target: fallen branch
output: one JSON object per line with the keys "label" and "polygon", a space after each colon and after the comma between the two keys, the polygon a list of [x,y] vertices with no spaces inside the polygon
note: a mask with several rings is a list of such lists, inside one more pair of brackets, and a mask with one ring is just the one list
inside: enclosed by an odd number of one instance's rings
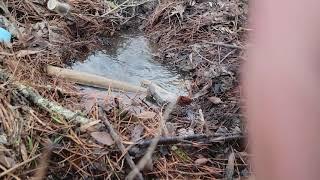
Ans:
{"label": "fallen branch", "polygon": [[237,45],[227,44],[220,42],[211,42],[205,41],[206,43],[214,45],[221,46],[229,48],[233,48],[243,50],[245,50],[247,48],[238,46]]}
{"label": "fallen branch", "polygon": [[[52,102],[38,94],[35,90],[30,87],[21,84],[15,83],[13,83],[23,96],[24,96],[33,103],[38,106],[50,112],[51,113],[56,113],[61,115],[67,120],[71,121],[71,120],[82,125],[91,122],[92,120],[85,118],[81,116],[77,113],[65,108],[54,102]],[[9,74],[8,76],[4,69],[0,69],[0,79],[4,81],[10,80],[9,79]]]}
{"label": "fallen branch", "polygon": [[[214,142],[218,142],[230,140],[245,138],[244,137],[242,134],[235,134],[227,135],[229,134],[223,135],[213,135],[199,134],[197,135],[184,136],[170,137],[161,137],[158,142],[158,145],[168,145],[175,144],[187,141],[199,141]],[[151,144],[152,142],[152,140],[147,140],[139,142],[138,142],[134,145],[141,146],[147,146]]]}
{"label": "fallen branch", "polygon": [[38,106],[50,112],[51,113],[56,113],[62,115],[66,120],[73,121],[82,125],[90,122],[93,121],[89,119],[81,116],[80,117],[80,113],[77,113],[65,108],[54,102],[52,102],[45,98],[41,96],[37,93],[31,88],[21,84],[16,84],[16,86],[18,89],[25,97]]}
{"label": "fallen branch", "polygon": [[144,92],[148,91],[144,88],[137,86],[132,85],[125,82],[118,81],[110,79],[96,75],[83,72],[76,71],[74,70],[61,68],[53,66],[48,65],[47,68],[47,73],[52,76],[56,76],[70,80],[75,82],[79,84],[85,85],[102,88],[108,89],[110,88],[114,88],[120,90],[132,92]]}
{"label": "fallen branch", "polygon": [[[51,113],[56,113],[63,116],[65,119],[69,120],[73,120],[82,125],[86,124],[93,121],[94,120],[83,117],[78,113],[76,113],[61,106],[56,103],[50,101],[41,96],[35,92],[32,88],[19,84],[14,84],[23,95],[28,99],[35,104]],[[107,119],[103,121],[103,122],[109,131],[110,134],[113,139],[116,143],[120,151],[124,154],[125,154],[126,160],[129,165],[132,169],[136,169],[136,166],[132,159],[127,153],[123,144],[122,144],[118,135],[111,124]],[[6,81],[9,79],[8,76],[3,69],[0,69],[0,79]],[[138,178],[142,180],[143,178],[142,174],[138,171]],[[10,172],[9,170],[7,173]]]}

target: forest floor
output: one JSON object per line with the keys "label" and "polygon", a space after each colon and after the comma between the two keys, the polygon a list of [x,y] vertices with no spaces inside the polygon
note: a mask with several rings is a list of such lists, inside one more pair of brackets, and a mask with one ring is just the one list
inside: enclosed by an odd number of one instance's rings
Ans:
{"label": "forest floor", "polygon": [[[172,0],[150,1],[138,1],[130,0],[119,2],[96,0],[69,0],[71,11],[63,15],[47,9],[46,1],[40,0],[11,0],[4,3],[0,2],[0,26],[10,31],[14,38],[10,44],[0,43],[0,178],[11,179],[29,179],[33,178],[60,179],[151,179],[247,179],[252,172],[248,163],[249,155],[247,149],[245,122],[241,110],[240,66],[246,58],[245,54],[247,34],[248,12],[248,0],[201,0],[179,1]],[[176,103],[161,106],[150,103],[141,96],[122,96],[109,90],[104,93],[96,94],[81,92],[76,84],[57,76],[48,76],[46,66],[50,65],[67,68],[76,61],[83,61],[88,55],[104,46],[103,38],[117,35],[120,31],[138,26],[157,47],[157,52],[153,54],[159,62],[175,67],[189,74],[191,78],[187,81],[188,97]]]}

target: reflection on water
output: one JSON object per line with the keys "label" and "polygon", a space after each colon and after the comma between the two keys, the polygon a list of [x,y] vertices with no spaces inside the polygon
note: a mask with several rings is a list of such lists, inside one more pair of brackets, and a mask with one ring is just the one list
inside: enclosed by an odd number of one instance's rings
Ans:
{"label": "reflection on water", "polygon": [[82,63],[78,62],[73,65],[72,69],[95,74],[122,81],[128,82],[132,84],[139,85],[142,80],[149,80],[158,84],[169,91],[178,93],[185,94],[185,89],[183,83],[183,77],[176,71],[172,68],[164,66],[154,60],[152,56],[152,50],[147,39],[142,34],[134,35],[125,35],[116,38],[110,39],[110,48],[95,53],[88,57],[86,61]]}

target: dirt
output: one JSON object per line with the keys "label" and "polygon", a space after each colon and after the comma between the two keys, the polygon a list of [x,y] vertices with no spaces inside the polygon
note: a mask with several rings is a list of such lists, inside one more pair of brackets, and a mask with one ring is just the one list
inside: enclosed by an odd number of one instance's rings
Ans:
{"label": "dirt", "polygon": [[[13,25],[13,29],[19,29],[10,46],[0,45],[1,70],[0,77],[0,158],[1,178],[12,179],[22,178],[71,179],[123,179],[130,173],[131,169],[119,148],[112,139],[110,128],[100,121],[110,121],[129,154],[136,164],[148,151],[145,145],[156,137],[165,116],[165,107],[152,104],[140,96],[119,95],[110,91],[98,92],[94,91],[86,93],[80,92],[75,84],[60,78],[47,76],[45,68],[48,64],[66,68],[76,61],[84,61],[93,51],[99,51],[106,43],[100,37],[112,37],[123,29],[140,28],[157,47],[158,51],[154,54],[156,59],[167,66],[173,66],[190,74],[192,79],[186,82],[189,92],[186,102],[192,99],[192,103],[178,104],[171,112],[163,129],[161,143],[152,154],[152,159],[141,171],[144,179],[185,179],[189,178],[202,179],[244,179],[251,174],[245,140],[246,131],[240,104],[241,87],[239,83],[239,67],[245,57],[247,26],[248,4],[247,0],[180,1],[140,2],[125,1],[121,2],[99,1],[70,1],[73,8],[67,16],[62,16],[47,9],[44,1],[34,0],[30,1],[11,1],[1,6],[0,16],[5,18]],[[94,121],[92,126],[75,124],[73,118],[67,119],[60,114],[41,107],[21,92],[20,84],[28,85],[41,96]],[[176,141],[170,141],[168,137],[189,137]],[[2,75],[5,69],[6,78]]]}

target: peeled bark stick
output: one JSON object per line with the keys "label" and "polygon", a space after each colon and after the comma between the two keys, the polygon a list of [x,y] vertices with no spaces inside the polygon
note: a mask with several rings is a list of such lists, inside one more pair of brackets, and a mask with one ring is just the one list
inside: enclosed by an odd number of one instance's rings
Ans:
{"label": "peeled bark stick", "polygon": [[40,107],[52,113],[52,112],[55,113],[62,115],[65,119],[70,120],[72,120],[82,125],[85,124],[89,123],[91,120],[87,118],[85,118],[81,116],[77,113],[65,108],[54,102],[52,102],[38,94],[31,88],[21,84],[16,84],[16,86],[23,95],[35,104]]}
{"label": "peeled bark stick", "polygon": [[[82,125],[90,122],[91,120],[87,118],[85,118],[70,110],[65,108],[54,102],[52,102],[38,94],[30,87],[21,84],[15,83],[13,83],[17,88],[23,96],[24,96],[33,103],[42,108],[50,112],[51,113],[56,113],[62,115],[65,119],[70,120],[72,120]],[[9,81],[10,76],[6,73],[4,69],[0,69],[0,80],[5,81]]]}
{"label": "peeled bark stick", "polygon": [[132,92],[145,92],[148,91],[144,88],[137,86],[132,85],[125,82],[118,81],[110,79],[96,75],[83,72],[76,71],[74,70],[61,68],[53,66],[48,65],[47,68],[47,73],[52,76],[58,76],[75,82],[79,84],[91,86],[108,89],[108,88],[112,88],[125,91]]}
{"label": "peeled bark stick", "polygon": [[62,15],[67,15],[69,12],[71,8],[71,6],[70,5],[66,3],[60,2],[57,0],[49,0],[47,3],[47,8],[50,10]]}
{"label": "peeled bark stick", "polygon": [[150,81],[146,80],[145,80],[141,82],[142,86],[147,87],[147,95],[151,97],[160,105],[164,105],[164,104],[176,102],[179,96],[168,91],[164,89],[158,85]]}

